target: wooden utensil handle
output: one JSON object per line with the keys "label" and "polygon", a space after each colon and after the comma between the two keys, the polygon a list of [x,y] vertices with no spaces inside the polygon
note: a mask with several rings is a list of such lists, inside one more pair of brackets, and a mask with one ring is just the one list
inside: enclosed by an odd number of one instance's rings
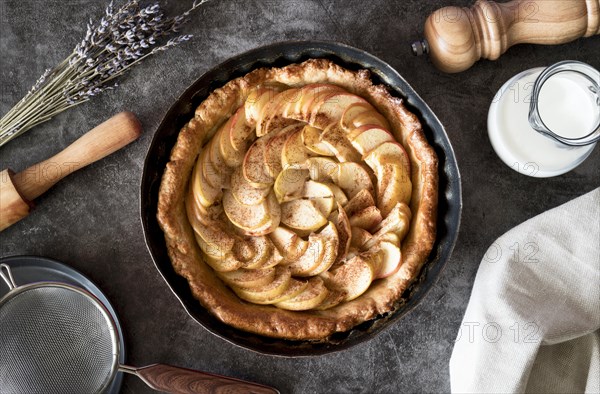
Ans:
{"label": "wooden utensil handle", "polygon": [[247,394],[276,394],[280,393],[276,389],[269,387],[232,378],[161,364],[156,364],[142,368],[123,367],[125,372],[134,373],[153,389],[169,393],[186,394],[242,393]]}
{"label": "wooden utensil handle", "polygon": [[600,33],[600,0],[515,0],[504,3],[498,3],[486,0],[478,0],[472,8],[446,7],[438,10],[429,16],[425,24],[425,36],[429,53],[434,65],[443,71],[452,73],[466,70],[481,58],[495,60],[513,45],[523,43],[544,44],[549,45],[566,43],[581,37],[589,37]]}
{"label": "wooden utensil handle", "polygon": [[31,201],[41,195],[61,179],[75,171],[109,155],[123,147],[139,137],[142,132],[141,124],[134,114],[130,112],[121,112],[96,127],[82,136],[58,154],[15,175],[12,180],[16,188],[24,198]]}

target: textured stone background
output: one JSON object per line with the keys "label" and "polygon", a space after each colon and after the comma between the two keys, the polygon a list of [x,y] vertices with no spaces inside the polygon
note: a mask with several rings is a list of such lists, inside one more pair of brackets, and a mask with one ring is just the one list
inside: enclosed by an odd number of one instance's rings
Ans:
{"label": "textured stone background", "polygon": [[[598,148],[584,164],[565,176],[539,180],[520,175],[502,164],[491,148],[486,131],[487,110],[495,93],[506,80],[521,71],[567,59],[582,60],[600,69],[600,37],[554,47],[520,45],[496,62],[481,62],[467,72],[450,76],[439,72],[426,59],[412,57],[408,43],[419,37],[426,15],[448,2],[467,6],[470,0],[441,1],[401,0],[265,0],[225,1],[214,0],[195,14],[185,31],[196,35],[192,42],[150,59],[127,75],[120,88],[61,115],[0,149],[0,168],[10,166],[17,171],[53,155],[90,128],[123,109],[137,113],[145,127],[145,135],[133,145],[67,178],[38,200],[36,213],[0,234],[0,256],[34,254],[58,259],[80,270],[100,286],[116,308],[124,328],[129,364],[140,366],[156,362],[169,363],[271,384],[288,393],[334,392],[338,393],[449,392],[448,361],[480,259],[493,240],[520,222],[593,189],[599,185],[600,154]],[[258,355],[236,347],[213,336],[187,316],[154,267],[145,246],[139,216],[139,186],[144,156],[153,134],[166,111],[179,94],[201,74],[231,56],[264,44],[291,39],[317,39],[343,42],[371,52],[396,68],[432,108],[445,126],[453,144],[462,173],[464,200],[462,228],[454,254],[438,283],[416,310],[390,329],[366,343],[335,355],[293,360]],[[100,16],[106,2],[87,0],[0,0],[0,113],[4,113],[23,96],[44,69],[61,61],[84,34],[86,20]],[[140,393],[149,391],[139,380],[125,377],[122,393]],[[181,13],[192,1],[163,1],[168,10]]]}

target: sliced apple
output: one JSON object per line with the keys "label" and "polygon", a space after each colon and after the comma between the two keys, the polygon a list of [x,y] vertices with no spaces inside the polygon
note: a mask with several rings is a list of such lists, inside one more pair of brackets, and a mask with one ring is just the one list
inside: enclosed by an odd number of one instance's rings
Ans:
{"label": "sliced apple", "polygon": [[209,256],[219,259],[225,258],[233,248],[236,239],[222,229],[219,222],[209,223],[212,225],[206,225],[201,223],[197,220],[195,218],[196,213],[194,213],[192,204],[188,201],[186,205],[188,217],[195,233],[196,239],[202,251]]}
{"label": "sliced apple", "polygon": [[[231,124],[236,114],[233,114],[224,124],[213,138],[218,134],[218,143],[221,155],[224,159],[226,164],[230,167],[235,167],[240,165],[243,160],[243,155],[238,154],[231,144],[230,136],[229,131],[231,127]],[[242,160],[238,162],[238,160]]]}
{"label": "sliced apple", "polygon": [[209,157],[214,169],[219,176],[224,187],[228,187],[229,183],[229,179],[232,171],[232,169],[228,167],[220,151],[219,144],[220,135],[223,131],[222,128],[213,138],[210,143]]}
{"label": "sliced apple", "polygon": [[299,280],[292,278],[289,284],[287,289],[278,297],[272,300],[270,300],[269,304],[274,304],[286,301],[298,295],[304,291],[308,288],[308,281]]}
{"label": "sliced apple", "polygon": [[373,125],[382,127],[389,130],[389,125],[386,119],[372,106],[368,103],[355,103],[355,104],[348,106],[345,111],[340,122],[343,129],[348,133],[359,127],[366,125]]}
{"label": "sliced apple", "polygon": [[301,121],[307,123],[309,122],[313,106],[321,100],[334,92],[340,92],[344,90],[336,85],[319,83],[306,85],[301,88],[299,99],[294,103],[290,103],[284,107],[283,113],[285,117],[293,118]]}
{"label": "sliced apple", "polygon": [[242,287],[232,286],[232,288],[237,295],[242,299],[257,304],[269,304],[278,299],[288,288],[291,282],[291,273],[287,268],[281,267],[276,267],[275,276],[272,282],[259,288],[256,287],[247,289]]}
{"label": "sliced apple", "polygon": [[324,245],[325,249],[320,263],[306,274],[305,276],[313,277],[327,271],[335,263],[337,256],[337,252],[338,244],[337,239],[335,243],[326,241]]}
{"label": "sliced apple", "polygon": [[323,302],[313,309],[318,310],[326,310],[332,308],[341,303],[345,300],[346,296],[345,292],[334,291],[330,291],[329,295],[323,300]]}
{"label": "sliced apple", "polygon": [[246,114],[245,107],[243,104],[231,118],[230,127],[228,132],[231,146],[238,154],[242,155],[242,160],[248,148],[256,137],[253,126],[249,125],[246,121]]}
{"label": "sliced apple", "polygon": [[252,231],[259,229],[271,219],[271,212],[269,212],[270,205],[277,205],[277,202],[273,203],[269,203],[268,198],[275,199],[273,192],[263,201],[261,203],[254,205],[245,205],[240,203],[233,195],[231,191],[226,191],[223,196],[223,206],[225,213],[230,221],[237,227],[243,230]]}
{"label": "sliced apple", "polygon": [[339,234],[333,222],[330,221],[318,234],[319,237],[324,239],[324,251],[319,264],[306,273],[306,276],[316,276],[328,270],[336,260],[340,242],[339,238]]}
{"label": "sliced apple", "polygon": [[334,198],[334,193],[330,187],[327,184],[311,180],[308,180],[304,183],[301,196],[304,198],[312,199],[319,198]]}
{"label": "sliced apple", "polygon": [[302,141],[302,131],[298,130],[289,135],[283,147],[281,158],[281,162],[283,169],[298,167],[304,166],[308,158],[315,155],[315,154],[307,149]]}
{"label": "sliced apple", "polygon": [[306,289],[297,295],[287,300],[274,304],[279,308],[287,310],[298,311],[309,310],[317,307],[326,299],[330,292],[325,286],[322,279],[318,277],[314,277],[309,280]]}
{"label": "sliced apple", "polygon": [[195,198],[200,202],[202,206],[207,207],[211,206],[221,197],[222,193],[222,189],[211,186],[204,176],[202,170],[203,164],[201,159],[199,159],[196,164],[193,171],[192,176],[192,187]]}
{"label": "sliced apple", "polygon": [[339,261],[345,257],[349,249],[352,236],[351,226],[347,215],[344,209],[338,201],[337,206],[337,211],[331,214],[330,219],[336,227],[338,234],[339,238],[337,254],[336,261]]}
{"label": "sliced apple", "polygon": [[275,246],[284,257],[285,260],[289,261],[293,261],[295,260],[305,253],[308,247],[308,242],[304,240],[294,232],[284,227],[277,227],[269,236]]}
{"label": "sliced apple", "polygon": [[397,272],[401,265],[401,252],[399,246],[396,245],[390,242],[384,242],[380,242],[378,246],[382,259],[381,265],[375,275],[375,279],[381,278],[385,278],[392,275]]}
{"label": "sliced apple", "polygon": [[332,191],[334,195],[334,197],[337,203],[339,203],[343,208],[349,201],[343,190],[338,186],[332,183],[326,182],[327,183],[323,183],[328,186]]}
{"label": "sliced apple", "polygon": [[399,235],[402,240],[402,235],[402,230],[408,229],[407,228],[406,224],[410,223],[412,216],[410,209],[407,204],[399,202],[395,206],[390,213],[375,229],[377,232],[381,231],[382,233],[393,232]]}
{"label": "sliced apple", "polygon": [[295,103],[300,100],[300,89],[292,88],[283,91],[278,94],[264,106],[259,115],[256,125],[256,135],[259,137],[269,134],[273,131],[283,128],[297,121],[283,116],[283,112],[289,103]]}
{"label": "sliced apple", "polygon": [[372,237],[372,234],[366,230],[360,227],[352,226],[351,229],[351,245],[357,248],[357,249],[361,249],[363,245],[367,243]]}
{"label": "sliced apple", "polygon": [[[243,244],[246,244],[251,250],[252,257],[245,260],[242,266],[246,269],[253,269],[266,268],[267,262],[273,253],[273,246],[269,238],[265,236],[260,236],[256,237],[249,237]],[[238,249],[235,246],[234,249]],[[242,244],[242,242],[237,243]]]}
{"label": "sliced apple", "polygon": [[287,202],[281,204],[281,222],[293,229],[309,231],[314,231],[325,225],[327,223],[327,219],[321,214],[314,201],[301,199]]}
{"label": "sliced apple", "polygon": [[411,218],[410,208],[404,203],[398,202],[385,219],[374,229],[375,233],[372,239],[364,245],[368,250],[372,247],[383,237],[390,232],[395,234],[399,237],[399,241],[403,239],[408,231]]}
{"label": "sliced apple", "polygon": [[[194,237],[198,245],[205,256],[209,256],[214,259],[224,259],[227,255],[228,252],[225,252],[221,247],[221,245],[215,244],[209,244],[196,233],[194,233]],[[212,253],[216,256],[211,256]],[[209,266],[211,265],[207,263]]]}
{"label": "sliced apple", "polygon": [[311,99],[310,95],[304,94],[306,86],[301,88],[297,95],[293,97],[295,99],[289,101],[283,105],[281,112],[284,117],[298,120],[299,121],[305,122],[305,116],[302,115],[302,107],[305,105],[306,101]]}
{"label": "sliced apple", "polygon": [[193,226],[198,225],[212,225],[218,218],[222,212],[219,205],[215,205],[208,207],[204,207],[194,195],[193,188],[188,188],[188,195],[185,201],[186,212],[189,220]]}
{"label": "sliced apple", "polygon": [[333,176],[334,181],[345,193],[351,200],[354,197],[360,192],[365,190],[373,194],[374,190],[374,187],[367,169],[361,164],[353,162],[347,162],[343,163],[339,163],[337,173]]}
{"label": "sliced apple", "polygon": [[322,183],[309,180],[304,184],[302,192],[302,197],[306,199],[313,200],[324,217],[328,217],[331,213],[333,209],[335,201],[333,192],[330,187]]}
{"label": "sliced apple", "polygon": [[343,130],[347,133],[349,133],[356,129],[358,126],[354,124],[354,119],[359,115],[365,112],[376,111],[369,103],[355,103],[348,106],[345,110],[340,121],[341,126]]}
{"label": "sliced apple", "polygon": [[260,236],[267,235],[274,231],[279,225],[281,220],[281,209],[275,196],[273,192],[271,192],[265,201],[267,205],[267,210],[269,213],[269,219],[262,225],[257,228],[243,229],[245,234],[246,235],[255,237]]}
{"label": "sliced apple", "polygon": [[351,226],[359,227],[369,231],[373,229],[381,223],[382,219],[381,213],[377,207],[371,206],[360,211],[349,217],[349,219]]}
{"label": "sliced apple", "polygon": [[335,202],[333,197],[322,197],[320,198],[316,198],[312,199],[316,204],[318,209],[324,217],[328,217],[331,213],[334,207]]}
{"label": "sliced apple", "polygon": [[352,216],[358,212],[367,208],[371,206],[375,206],[375,201],[371,191],[364,189],[355,194],[348,202],[344,207],[348,216]]}
{"label": "sliced apple", "polygon": [[306,277],[311,276],[311,272],[319,266],[323,260],[326,247],[326,242],[325,238],[314,233],[309,236],[308,246],[305,252],[295,260],[290,262],[287,266],[288,266],[294,276]]}
{"label": "sliced apple", "polygon": [[237,168],[232,175],[231,180],[231,191],[236,200],[242,204],[247,205],[256,205],[262,203],[268,196],[271,190],[269,187],[261,188],[256,188],[250,184],[243,175],[241,168]]}
{"label": "sliced apple", "polygon": [[192,179],[188,188],[187,196],[186,201],[186,205],[190,203],[193,207],[193,211],[199,222],[205,224],[211,223],[219,218],[223,212],[222,205],[220,204],[214,205],[214,204],[207,207],[204,206],[200,198],[197,194],[194,189],[194,179]]}
{"label": "sliced apple", "polygon": [[250,242],[253,241],[249,238],[243,238],[240,240],[236,240],[236,241],[232,250],[233,255],[239,260],[243,262],[247,262],[253,259],[257,258],[258,254],[260,250],[254,247],[254,245]]}
{"label": "sliced apple", "polygon": [[264,157],[266,170],[271,177],[275,179],[281,172],[283,170],[281,158],[284,145],[288,137],[293,133],[305,127],[301,124],[294,124],[283,129],[275,135],[266,143]]}
{"label": "sliced apple", "polygon": [[388,123],[382,115],[378,113],[376,109],[370,103],[362,103],[358,102],[348,106],[344,112],[340,121],[342,128],[348,133],[359,127],[369,124],[364,122],[368,119],[372,119],[372,124],[388,129]]}
{"label": "sliced apple", "polygon": [[334,156],[334,153],[329,149],[327,145],[320,140],[321,130],[307,125],[304,128],[302,132],[302,141],[307,149],[316,154],[322,156]]}
{"label": "sliced apple", "polygon": [[247,148],[252,139],[253,131],[245,122],[244,106],[235,112],[221,128],[219,132],[219,145],[220,153],[224,160],[227,166],[234,168],[242,164]]}
{"label": "sliced apple", "polygon": [[229,272],[234,271],[242,267],[243,263],[233,255],[229,253],[223,258],[216,258],[209,255],[203,252],[204,261],[213,269],[218,272]]}
{"label": "sliced apple", "polygon": [[245,205],[239,202],[233,195],[232,191],[225,191],[223,197],[223,205],[224,211],[230,221],[237,227],[244,230],[249,230],[259,228],[267,222],[269,218],[269,214],[266,201],[262,201],[255,205]]}
{"label": "sliced apple", "polygon": [[373,273],[373,280],[378,279],[378,273],[382,270],[384,263],[383,264],[384,254],[381,250],[378,245],[377,247],[365,252],[363,252],[357,255],[372,267]]}
{"label": "sliced apple", "polygon": [[261,288],[273,282],[275,278],[276,268],[269,268],[262,270],[249,270],[241,269],[230,272],[218,272],[217,275],[228,285],[246,289]]}
{"label": "sliced apple", "polygon": [[292,246],[296,244],[300,239],[296,233],[284,227],[280,226],[272,232],[269,236],[275,247],[283,254]]}
{"label": "sliced apple", "polygon": [[392,243],[392,244],[400,246],[400,242],[401,242],[400,238],[397,234],[392,232],[389,232],[378,236],[378,240]]}
{"label": "sliced apple", "polygon": [[289,167],[280,172],[275,182],[273,189],[277,198],[280,203],[291,201],[302,197],[302,193],[305,184],[309,178],[309,174],[308,170],[295,168],[296,167]]}
{"label": "sliced apple", "polygon": [[360,114],[359,114],[354,118],[353,122],[356,128],[365,125],[376,125],[390,131],[390,126],[388,122],[379,112],[375,111],[366,111]]}
{"label": "sliced apple", "polygon": [[210,158],[211,142],[204,147],[199,156],[199,160],[202,164],[201,168],[202,170],[203,178],[208,182],[210,186],[216,189],[222,189],[224,182],[220,174],[215,168]]}
{"label": "sliced apple", "polygon": [[257,269],[263,269],[273,267],[280,265],[282,265],[285,261],[284,257],[281,254],[276,248],[273,248],[271,253],[269,257],[264,263],[264,264],[258,267]]}
{"label": "sliced apple", "polygon": [[298,295],[308,287],[308,283],[304,281],[298,280],[291,278],[285,284],[285,288],[281,292],[282,283],[286,278],[281,276],[278,282],[275,281],[262,291],[257,291],[241,289],[234,290],[239,297],[245,300],[258,304],[267,305],[285,301]]}
{"label": "sliced apple", "polygon": [[270,86],[263,86],[252,91],[247,98],[244,105],[245,111],[246,123],[250,126],[256,127],[260,114],[265,106],[279,93],[280,89]]}
{"label": "sliced apple", "polygon": [[324,129],[320,136],[321,140],[334,154],[340,162],[360,162],[362,158],[360,154],[352,145],[341,131],[337,124],[332,124]]}
{"label": "sliced apple", "polygon": [[386,164],[381,167],[378,176],[378,197],[377,206],[386,217],[396,204],[398,202],[402,202],[406,204],[410,203],[412,192],[412,183],[408,174],[404,173],[404,167],[397,164]]}
{"label": "sliced apple", "polygon": [[[344,260],[349,260],[359,255],[360,254],[360,250],[358,248],[351,245],[347,254]],[[333,268],[335,269],[345,263],[345,261],[341,261],[340,263],[336,263]]]}
{"label": "sliced apple", "polygon": [[315,233],[316,230],[309,230],[297,229],[293,229],[298,235],[304,239],[307,239],[311,234]]}
{"label": "sliced apple", "polygon": [[365,131],[374,128],[380,128],[379,126],[375,125],[364,125],[359,127],[352,130],[346,134],[347,139],[352,142],[354,139]]}
{"label": "sliced apple", "polygon": [[392,135],[386,130],[380,127],[372,126],[365,126],[366,128],[351,140],[352,145],[357,149],[357,151],[363,155],[367,154],[384,143],[389,142],[393,142],[395,141]]}
{"label": "sliced apple", "polygon": [[311,105],[311,116],[309,122],[311,126],[323,129],[333,123],[338,123],[341,119],[343,114],[348,106],[357,103],[366,103],[366,100],[361,97],[345,91],[336,91],[319,100],[315,100]]}
{"label": "sliced apple", "polygon": [[387,211],[391,209],[396,201],[409,203],[412,192],[412,187],[409,158],[404,149],[400,144],[393,142],[386,142],[370,152],[365,158],[368,165],[372,168],[376,175],[377,180],[379,204]]}
{"label": "sliced apple", "polygon": [[270,186],[273,184],[274,178],[270,176],[265,167],[265,147],[269,139],[267,138],[258,138],[247,151],[242,165],[243,175],[249,183],[258,188],[265,188]]}
{"label": "sliced apple", "polygon": [[345,301],[350,301],[360,296],[367,290],[374,279],[373,267],[359,255],[347,261],[335,269],[322,274],[327,287],[334,290],[346,293]]}
{"label": "sliced apple", "polygon": [[312,180],[319,182],[331,182],[333,176],[338,170],[338,163],[331,159],[322,157],[311,157],[306,160],[305,165],[309,172],[309,175]]}
{"label": "sliced apple", "polygon": [[391,163],[403,165],[405,169],[404,173],[410,175],[410,162],[407,154],[402,145],[396,142],[385,142],[367,154],[364,158],[365,161],[373,171],[377,174],[382,165]]}

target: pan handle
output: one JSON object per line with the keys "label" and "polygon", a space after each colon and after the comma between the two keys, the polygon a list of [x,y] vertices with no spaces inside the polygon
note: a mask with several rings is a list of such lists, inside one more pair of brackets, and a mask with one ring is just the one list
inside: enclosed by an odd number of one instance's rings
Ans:
{"label": "pan handle", "polygon": [[12,275],[12,273],[10,267],[6,264],[0,264],[0,277],[5,281],[9,288],[9,290],[12,290],[18,287]]}
{"label": "pan handle", "polygon": [[225,393],[270,394],[279,394],[279,391],[270,387],[233,378],[171,366],[163,364],[155,364],[141,368],[136,368],[123,365],[119,367],[120,371],[136,375],[141,379],[150,387],[156,390],[176,394],[206,394]]}

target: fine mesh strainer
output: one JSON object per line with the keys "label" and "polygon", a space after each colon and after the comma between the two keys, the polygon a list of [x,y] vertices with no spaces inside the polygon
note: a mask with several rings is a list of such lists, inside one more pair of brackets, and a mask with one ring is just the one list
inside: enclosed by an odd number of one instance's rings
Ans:
{"label": "fine mesh strainer", "polygon": [[136,375],[153,389],[173,393],[245,393],[270,394],[279,392],[272,388],[231,378],[160,364],[155,364],[141,369],[118,364],[120,350],[118,333],[110,314],[101,302],[87,291],[67,284],[55,282],[40,282],[17,287],[8,265],[0,263],[0,276],[8,284],[10,291],[0,301],[0,390],[1,394],[72,393],[101,393],[106,389],[118,371]]}

